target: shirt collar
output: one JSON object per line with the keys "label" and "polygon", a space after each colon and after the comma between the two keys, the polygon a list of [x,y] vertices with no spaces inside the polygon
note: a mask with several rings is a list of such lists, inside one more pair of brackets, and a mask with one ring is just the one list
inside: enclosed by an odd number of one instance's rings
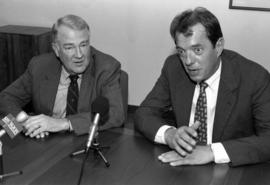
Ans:
{"label": "shirt collar", "polygon": [[[62,65],[61,77],[62,75],[66,80],[69,79],[69,75],[70,75]],[[80,74],[78,75],[79,79],[82,77],[82,74]]]}

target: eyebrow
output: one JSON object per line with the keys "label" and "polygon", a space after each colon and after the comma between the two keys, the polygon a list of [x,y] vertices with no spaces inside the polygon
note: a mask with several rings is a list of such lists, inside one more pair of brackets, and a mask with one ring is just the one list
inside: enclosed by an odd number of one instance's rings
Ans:
{"label": "eyebrow", "polygon": [[[195,44],[190,46],[192,47],[190,48],[198,47],[202,47],[202,44]],[[184,49],[182,47],[178,46],[174,47],[177,49]]]}

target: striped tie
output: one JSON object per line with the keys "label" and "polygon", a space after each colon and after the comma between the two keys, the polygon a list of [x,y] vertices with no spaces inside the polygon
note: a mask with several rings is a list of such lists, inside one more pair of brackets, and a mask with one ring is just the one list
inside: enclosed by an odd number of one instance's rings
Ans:
{"label": "striped tie", "polygon": [[70,84],[68,89],[67,98],[66,115],[66,116],[75,114],[77,113],[78,97],[78,90],[79,92],[77,80],[78,79],[78,75],[71,75],[69,76],[70,80]]}
{"label": "striped tie", "polygon": [[206,89],[208,85],[204,82],[201,82],[200,85],[200,93],[197,101],[195,115],[195,121],[199,121],[201,124],[198,129],[198,144],[205,145],[207,144],[207,101],[205,89]]}

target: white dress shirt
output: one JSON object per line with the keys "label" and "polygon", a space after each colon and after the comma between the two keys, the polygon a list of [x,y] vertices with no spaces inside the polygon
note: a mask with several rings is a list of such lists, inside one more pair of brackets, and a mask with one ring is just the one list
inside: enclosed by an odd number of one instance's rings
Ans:
{"label": "white dress shirt", "polygon": [[[207,103],[207,144],[210,144],[214,155],[214,159],[216,163],[226,163],[230,162],[230,160],[226,151],[224,147],[220,142],[216,143],[212,143],[213,127],[215,114],[217,97],[218,93],[218,89],[219,85],[221,72],[222,62],[220,62],[220,64],[216,72],[209,78],[205,81],[208,85],[208,86],[205,91],[206,91]],[[191,113],[189,121],[189,126],[191,126],[194,122],[195,113],[196,105],[200,90],[200,87],[198,83],[195,87],[195,89],[192,102]],[[162,125],[164,126],[160,127],[155,137],[155,142],[163,144],[166,144],[165,139],[165,133],[168,128],[172,127],[168,125]]]}
{"label": "white dress shirt", "polygon": [[[66,113],[67,95],[70,82],[69,73],[64,69],[66,68],[62,67],[60,79],[56,96],[53,109],[53,116],[51,117],[58,118],[65,118],[66,114]],[[80,73],[78,80],[77,80],[79,89],[80,91],[81,78],[82,80],[82,76]]]}

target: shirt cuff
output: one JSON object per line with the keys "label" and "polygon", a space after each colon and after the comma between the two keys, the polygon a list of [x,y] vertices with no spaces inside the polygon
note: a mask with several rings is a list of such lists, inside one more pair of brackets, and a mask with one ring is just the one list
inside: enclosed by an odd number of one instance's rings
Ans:
{"label": "shirt cuff", "polygon": [[167,129],[171,128],[175,128],[175,127],[167,125],[162,125],[164,126],[161,126],[157,132],[157,134],[155,136],[154,142],[161,144],[167,144],[165,140],[165,133]]}
{"label": "shirt cuff", "polygon": [[68,119],[67,119],[69,126],[69,127],[68,131],[72,132],[73,130],[73,128],[70,120]]}
{"label": "shirt cuff", "polygon": [[230,159],[224,147],[221,143],[213,143],[212,145],[211,143],[211,148],[213,152],[214,156],[214,159],[215,163],[229,163],[230,161]]}

